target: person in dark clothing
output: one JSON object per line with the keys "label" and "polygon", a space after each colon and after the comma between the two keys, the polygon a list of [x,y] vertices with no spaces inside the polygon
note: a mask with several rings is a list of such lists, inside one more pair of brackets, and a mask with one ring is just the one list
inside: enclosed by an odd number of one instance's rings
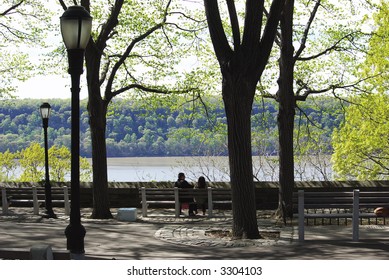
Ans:
{"label": "person in dark clothing", "polygon": [[[193,198],[180,198],[180,202],[181,212],[182,214],[182,204],[184,203],[188,203],[189,205],[188,215],[191,216],[195,216],[195,213],[194,213],[196,210],[195,204]],[[174,187],[181,188],[193,188],[193,186],[186,181],[185,178],[185,174],[181,172],[178,175],[178,179],[175,183]]]}
{"label": "person in dark clothing", "polygon": [[[202,209],[202,213],[204,216],[206,211],[207,197],[198,195],[199,196],[195,196],[195,200],[197,204],[197,208],[198,207]],[[206,189],[207,187],[205,179],[203,176],[200,176],[198,180],[198,182],[196,188],[199,189]]]}
{"label": "person in dark clothing", "polygon": [[188,183],[185,179],[185,174],[180,172],[178,175],[178,179],[175,183],[175,187],[182,188],[193,188],[193,186]]}

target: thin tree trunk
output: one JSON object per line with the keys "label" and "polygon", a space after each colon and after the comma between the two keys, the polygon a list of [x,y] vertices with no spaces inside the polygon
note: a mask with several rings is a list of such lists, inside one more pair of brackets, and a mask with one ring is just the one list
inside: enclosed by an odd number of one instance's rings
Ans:
{"label": "thin tree trunk", "polygon": [[[93,177],[93,207],[92,218],[99,219],[109,219],[113,217],[110,211],[108,189],[107,166],[107,158],[105,138],[106,116],[105,112],[99,112],[91,117],[90,123],[91,128],[92,148]],[[100,110],[107,111],[103,108],[100,108]],[[88,109],[92,112],[92,107]],[[96,112],[95,108],[93,111]]]}
{"label": "thin tree trunk", "polygon": [[292,211],[293,209],[292,199],[294,184],[294,164],[293,141],[294,115],[294,111],[289,108],[282,107],[280,103],[280,107],[278,117],[279,143],[279,159],[280,164],[279,181],[280,185],[279,194],[279,210],[281,210],[285,222],[287,217],[291,218],[293,213]]}
{"label": "thin tree trunk", "polygon": [[105,133],[106,131],[106,113],[108,104],[101,97],[99,78],[100,57],[96,53],[97,50],[89,44],[86,53],[86,64],[88,69],[87,74],[89,99],[88,106],[92,146],[93,190],[93,205],[92,218],[99,219],[108,219],[113,218],[110,209],[108,191],[107,159]]}
{"label": "thin tree trunk", "polygon": [[294,184],[294,163],[293,140],[295,109],[295,98],[293,88],[294,50],[292,43],[293,12],[294,0],[287,0],[281,18],[281,48],[280,69],[278,98],[279,102],[279,110],[277,119],[279,135],[279,157],[280,165],[279,180],[280,184],[279,195],[279,208],[286,223],[286,217],[292,217],[293,211],[292,199]]}

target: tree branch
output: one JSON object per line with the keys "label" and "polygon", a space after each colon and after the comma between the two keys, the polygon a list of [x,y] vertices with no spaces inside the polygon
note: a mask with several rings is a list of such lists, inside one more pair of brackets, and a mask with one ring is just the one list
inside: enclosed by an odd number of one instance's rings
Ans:
{"label": "tree branch", "polygon": [[9,8],[5,10],[6,11],[0,13],[0,16],[4,16],[8,14],[12,11],[17,9],[25,0],[19,0],[21,1],[13,5]]}
{"label": "tree branch", "polygon": [[[245,10],[246,15],[245,18],[243,36],[242,43],[242,47],[245,49],[250,50],[250,52],[258,51],[258,45],[260,41],[261,37],[262,24],[264,5],[264,1],[254,0],[247,0]],[[272,17],[271,11],[267,23],[269,23],[270,17]],[[276,1],[277,3],[278,0],[273,0],[272,7]]]}
{"label": "tree branch", "polygon": [[188,29],[180,27],[177,23],[167,22],[166,21],[166,25],[171,25],[175,27],[180,30],[190,32],[195,32],[203,30],[205,28],[200,27],[202,28],[194,29]]}
{"label": "tree branch", "polygon": [[195,18],[191,17],[186,14],[182,12],[171,12],[168,14],[172,15],[176,15],[175,14],[181,15],[187,19],[188,19],[194,22],[200,23],[204,23],[207,21],[203,20],[198,20]]}
{"label": "tree branch", "polygon": [[[361,154],[367,158],[369,160],[381,167],[382,169],[387,170],[389,171],[389,169],[386,164],[381,162],[382,159],[386,159],[385,158],[377,156],[372,155],[364,152],[365,151],[361,151]],[[384,173],[382,174],[387,174],[385,173]]]}
{"label": "tree branch", "polygon": [[66,11],[67,7],[63,0],[58,0],[60,5],[61,5],[64,11],[65,9]]}
{"label": "tree branch", "polygon": [[300,120],[301,118],[301,114],[304,115],[304,116],[307,120],[308,121],[307,126],[308,128],[308,123],[311,123],[314,127],[321,128],[308,116],[310,115],[307,115],[305,111],[296,104],[296,108],[299,110],[300,114]]}
{"label": "tree branch", "polygon": [[118,17],[119,15],[124,1],[122,0],[115,0],[115,3],[111,9],[111,13],[107,21],[102,27],[101,31],[96,41],[96,46],[101,53],[105,48],[106,46],[106,43],[111,36],[111,33],[117,25],[118,23]]}
{"label": "tree branch", "polygon": [[239,23],[238,19],[235,5],[234,0],[227,0],[227,3],[230,20],[233,36],[234,49],[235,51],[239,49],[241,43],[240,40],[240,32]]}
{"label": "tree branch", "polygon": [[328,92],[332,91],[334,93],[336,89],[342,89],[355,88],[359,89],[357,86],[363,82],[369,79],[374,78],[372,77],[369,77],[362,79],[348,85],[336,84],[329,85],[328,87],[320,89],[313,89],[308,86],[309,85],[305,83],[301,80],[297,80],[296,82],[298,86],[300,86],[299,91],[298,89],[297,93],[304,91],[303,95],[296,94],[295,98],[299,101],[305,101],[308,96],[312,94],[319,94]]}
{"label": "tree branch", "polygon": [[134,89],[138,89],[144,92],[162,94],[174,94],[174,93],[178,94],[183,93],[187,93],[198,89],[196,88],[191,88],[183,90],[174,90],[174,91],[166,89],[159,88],[153,87],[149,87],[144,85],[136,84],[131,84],[111,93],[111,99],[116,96],[129,90]]}
{"label": "tree branch", "polygon": [[[281,42],[280,40],[281,34],[277,29],[275,40],[276,45],[280,47],[281,47]],[[264,7],[263,11],[265,16],[266,16],[267,20],[269,17],[269,13],[265,7]]]}
{"label": "tree branch", "polygon": [[226,65],[230,60],[233,54],[233,52],[229,44],[225,33],[223,27],[217,0],[204,0],[205,11],[209,29],[210,35],[212,41],[216,56],[218,60],[220,65]]}
{"label": "tree branch", "polygon": [[[270,9],[268,18],[260,43],[260,49],[259,53],[260,55],[257,59],[255,65],[260,65],[256,72],[256,77],[260,77],[266,65],[266,63],[269,57],[277,31],[278,25],[279,19],[280,21],[281,12],[285,4],[285,0],[273,0]],[[264,10],[261,10],[261,14],[262,12]]]}
{"label": "tree branch", "polygon": [[295,56],[296,60],[301,61],[305,61],[312,60],[327,54],[333,51],[341,51],[346,49],[340,46],[339,46],[345,39],[352,38],[354,34],[361,33],[358,31],[351,33],[344,36],[337,41],[331,46],[319,53],[318,54],[307,57],[297,57],[297,55]]}
{"label": "tree branch", "polygon": [[165,8],[162,21],[149,29],[144,33],[133,39],[118,61],[117,61],[113,67],[108,79],[105,94],[105,96],[108,102],[115,96],[120,93],[126,91],[135,86],[133,85],[129,88],[128,86],[116,91],[112,91],[113,82],[117,72],[122,65],[123,65],[125,61],[129,56],[132,50],[136,44],[146,38],[157,30],[163,27],[163,25],[166,23],[168,11],[172,0],[169,0]]}
{"label": "tree branch", "polygon": [[294,57],[295,60],[299,57],[304,49],[305,49],[309,31],[311,26],[313,22],[319,7],[321,4],[321,0],[317,0],[313,10],[310,15],[310,17],[307,23],[302,37],[300,46],[296,53]]}

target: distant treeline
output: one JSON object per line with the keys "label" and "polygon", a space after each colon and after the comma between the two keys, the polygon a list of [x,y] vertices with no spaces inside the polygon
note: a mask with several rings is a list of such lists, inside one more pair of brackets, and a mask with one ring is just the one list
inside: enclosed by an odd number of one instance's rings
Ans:
{"label": "distant treeline", "polygon": [[[159,156],[190,156],[213,155],[227,155],[227,128],[222,99],[213,98],[202,102],[186,102],[180,99],[174,106],[169,103],[150,103],[150,100],[140,100],[116,99],[110,107],[107,119],[107,130],[106,134],[108,157]],[[42,122],[39,111],[39,106],[44,102],[50,102],[52,109],[48,129],[49,146],[53,145],[70,147],[71,139],[71,111],[70,100],[59,99],[47,100],[24,99],[20,100],[1,101],[0,106],[0,153],[8,150],[14,152],[24,149],[34,142],[43,143]],[[299,104],[296,114],[295,129],[310,125],[321,130],[321,140],[331,145],[331,135],[334,128],[339,126],[344,117],[338,100],[326,97],[319,97]],[[252,112],[253,154],[269,155],[277,153],[277,121],[278,105],[274,100],[260,99],[255,102]],[[91,140],[86,101],[81,101],[81,156],[91,157]]]}

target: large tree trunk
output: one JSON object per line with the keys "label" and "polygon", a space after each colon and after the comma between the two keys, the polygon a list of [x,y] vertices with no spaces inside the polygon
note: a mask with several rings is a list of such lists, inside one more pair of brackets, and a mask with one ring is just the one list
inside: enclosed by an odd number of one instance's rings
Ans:
{"label": "large tree trunk", "polygon": [[255,188],[253,182],[252,154],[251,143],[251,114],[254,92],[255,94],[255,81],[250,84],[254,84],[248,87],[246,82],[239,82],[240,79],[232,78],[227,81],[224,77],[223,88],[223,98],[225,106],[228,128],[228,143],[230,171],[232,194],[233,228],[233,234],[234,238],[247,238],[252,239],[259,238],[259,233],[256,216]]}
{"label": "large tree trunk", "polygon": [[256,216],[255,193],[253,179],[251,141],[251,113],[253,100],[257,84],[267,63],[275,37],[280,16],[285,0],[273,0],[268,15],[267,20],[262,32],[264,0],[247,0],[243,34],[242,35],[234,1],[226,1],[230,18],[233,43],[233,47],[229,44],[219,10],[219,1],[213,0],[204,0],[206,15],[211,38],[221,70],[223,78],[222,90],[228,125],[228,144],[233,206],[233,233],[235,238],[259,238],[259,233]]}
{"label": "large tree trunk", "polygon": [[285,4],[281,19],[281,42],[280,75],[278,80],[279,86],[278,96],[279,106],[278,119],[277,117],[279,136],[279,159],[280,163],[279,170],[279,180],[280,184],[279,195],[279,208],[286,223],[286,217],[292,217],[293,211],[292,199],[294,184],[294,163],[293,140],[295,109],[295,98],[293,88],[294,50],[292,43],[293,12],[294,0],[288,0]]}
{"label": "large tree trunk", "polygon": [[100,56],[97,55],[96,50],[89,43],[86,53],[86,57],[88,88],[89,97],[88,102],[88,108],[91,134],[92,144],[93,185],[93,207],[92,218],[99,219],[108,219],[113,218],[110,209],[108,191],[107,161],[106,144],[106,140],[105,136],[106,130],[106,114],[108,103],[104,100],[101,97],[99,78]]}

